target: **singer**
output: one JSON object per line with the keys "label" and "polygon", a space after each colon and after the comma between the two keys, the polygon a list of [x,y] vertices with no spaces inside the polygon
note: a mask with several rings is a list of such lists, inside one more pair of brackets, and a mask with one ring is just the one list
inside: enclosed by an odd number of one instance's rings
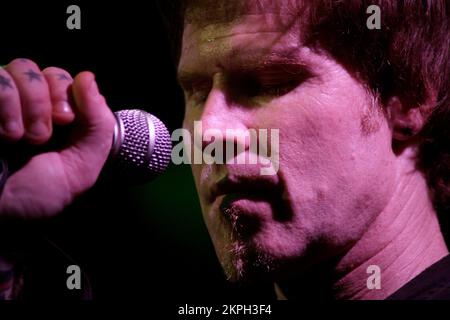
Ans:
{"label": "singer", "polygon": [[[185,114],[183,126],[194,137],[194,123],[201,120],[204,132],[210,129],[224,133],[228,130],[279,129],[279,169],[274,176],[259,175],[261,165],[232,162],[191,164],[205,222],[227,279],[234,282],[251,282],[269,278],[279,299],[450,299],[450,258],[447,245],[450,198],[450,158],[448,122],[450,118],[450,20],[449,0],[428,1],[352,0],[347,1],[233,0],[219,2],[210,0],[160,1],[160,6],[172,40],[179,81],[185,96]],[[75,125],[78,132],[63,150],[38,155],[7,179],[0,197],[0,217],[42,218],[54,216],[94,184],[108,156],[115,120],[90,73],[81,73],[73,79],[63,70],[54,67],[42,70],[32,61],[17,59],[0,70],[0,138],[12,145],[25,141],[25,146],[45,144],[52,134],[52,124]],[[380,30],[367,29],[367,6],[379,5],[382,17]],[[239,140],[224,141],[249,155],[252,151],[248,145],[238,146]],[[13,299],[21,286],[19,281],[2,294]],[[11,268],[10,260],[0,261],[0,270]],[[202,138],[204,149],[211,142]],[[73,98],[67,94],[70,85]]]}
{"label": "singer", "polygon": [[[450,165],[449,161],[450,79],[450,1],[268,1],[262,0],[228,1],[182,1],[179,9],[162,4],[172,36],[180,83],[185,93],[186,108],[184,126],[193,132],[194,121],[201,121],[205,130],[211,128],[224,132],[228,129],[280,128],[280,166],[276,177],[258,176],[254,167],[243,165],[192,165],[204,217],[218,257],[230,281],[252,281],[261,277],[272,279],[278,298],[317,299],[450,299],[450,259],[444,237],[450,199],[449,189]],[[381,30],[368,30],[366,22],[368,5],[379,4],[382,17]]]}

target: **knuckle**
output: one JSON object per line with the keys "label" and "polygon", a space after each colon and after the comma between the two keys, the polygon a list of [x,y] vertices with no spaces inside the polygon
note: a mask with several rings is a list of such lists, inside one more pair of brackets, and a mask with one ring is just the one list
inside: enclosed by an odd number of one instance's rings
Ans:
{"label": "knuckle", "polygon": [[52,66],[46,68],[42,71],[44,74],[53,75],[63,74],[67,76],[71,75],[65,70],[61,68]]}
{"label": "knuckle", "polygon": [[15,82],[16,80],[17,89],[20,95],[23,100],[27,101],[31,99],[35,96],[39,96],[47,94],[49,90],[47,81],[40,72],[41,71],[36,72],[30,68],[31,69],[23,69],[27,72],[20,72],[22,71],[16,72]]}
{"label": "knuckle", "polygon": [[51,92],[51,99],[53,103],[54,104],[55,104],[59,102],[67,102],[68,100],[68,96],[65,90],[58,88],[60,89],[56,89]]}
{"label": "knuckle", "polygon": [[53,102],[63,100],[67,100],[67,95],[68,97],[67,90],[67,86],[61,84],[51,83],[50,81],[49,86],[49,94],[52,101]]}
{"label": "knuckle", "polygon": [[12,102],[18,101],[18,94],[16,89],[15,88],[12,90],[0,90],[0,107],[1,109],[6,108],[11,108],[11,106],[9,106],[11,103]]}
{"label": "knuckle", "polygon": [[9,67],[24,66],[24,65],[29,67],[31,66],[38,67],[36,63],[33,61],[27,58],[17,58],[13,60],[8,64]]}
{"label": "knuckle", "polygon": [[51,105],[48,98],[34,98],[33,100],[25,104],[22,109],[24,121],[27,127],[27,131],[31,130],[30,134],[33,132],[40,136],[46,136],[50,128],[51,116]]}
{"label": "knuckle", "polygon": [[51,98],[53,102],[63,100],[67,100],[68,94],[67,89],[69,85],[73,82],[72,78],[69,73],[62,69],[55,67],[48,67],[43,72],[47,79],[49,87]]}
{"label": "knuckle", "polygon": [[2,83],[5,85],[6,85],[6,82],[14,82],[14,80],[11,75],[11,71],[10,73],[7,69],[7,66],[3,66],[5,67],[0,67],[0,75],[3,79]]}
{"label": "knuckle", "polygon": [[32,122],[27,126],[25,134],[25,138],[29,141],[33,143],[37,143],[38,144],[46,142],[50,138],[51,134],[51,131],[46,122],[41,119],[36,119],[36,120]]}
{"label": "knuckle", "polygon": [[49,112],[51,109],[51,104],[50,99],[48,95],[38,94],[40,95],[29,97],[25,104],[25,108],[23,105],[23,112],[32,118],[39,118],[40,116],[44,117],[46,112]]}
{"label": "knuckle", "polygon": [[0,96],[5,95],[11,94],[13,92],[17,91],[17,87],[14,80],[6,71],[3,72],[2,73],[0,69]]}
{"label": "knuckle", "polygon": [[46,74],[50,74],[58,72],[61,72],[62,70],[62,69],[57,67],[51,66],[52,67],[48,67],[42,70],[42,72]]}
{"label": "knuckle", "polygon": [[69,100],[69,96],[67,88],[68,86],[64,84],[56,84],[52,86],[50,86],[50,93],[51,99],[53,103],[60,101],[67,101]]}
{"label": "knuckle", "polygon": [[24,128],[16,122],[11,121],[1,125],[0,133],[3,139],[5,140],[14,142],[19,140],[23,137],[24,133]]}
{"label": "knuckle", "polygon": [[14,92],[9,92],[0,94],[0,120],[1,132],[12,138],[20,137],[23,133],[23,127],[22,122],[20,101],[17,94],[18,93],[14,94]]}
{"label": "knuckle", "polygon": [[49,78],[50,82],[52,82],[60,87],[66,87],[73,82],[72,75],[71,77],[70,73],[65,70],[61,68],[55,67],[48,67],[42,71],[45,76]]}

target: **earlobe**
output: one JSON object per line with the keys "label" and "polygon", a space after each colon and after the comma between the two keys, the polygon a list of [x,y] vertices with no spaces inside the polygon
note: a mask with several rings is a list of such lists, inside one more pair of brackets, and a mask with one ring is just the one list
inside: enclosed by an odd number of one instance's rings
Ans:
{"label": "earlobe", "polygon": [[426,117],[423,113],[420,105],[411,106],[411,105],[406,103],[396,96],[394,96],[388,99],[386,106],[389,117],[389,119],[393,134],[393,139],[401,141],[409,140],[415,136],[420,132],[424,125],[426,121]]}

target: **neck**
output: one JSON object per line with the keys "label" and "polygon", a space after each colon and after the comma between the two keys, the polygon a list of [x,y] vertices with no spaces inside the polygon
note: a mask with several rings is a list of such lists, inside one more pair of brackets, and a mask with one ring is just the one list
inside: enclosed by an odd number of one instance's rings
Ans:
{"label": "neck", "polygon": [[[295,292],[296,296],[312,297],[308,292],[327,292],[329,298],[338,299],[385,299],[427,268],[448,254],[436,214],[429,196],[429,192],[424,176],[414,166],[411,156],[411,152],[405,151],[399,158],[398,177],[395,191],[386,207],[377,217],[362,237],[333,264],[308,275],[311,281],[303,282],[276,284],[276,291],[279,298],[289,298],[289,293]],[[369,289],[367,285],[373,283],[374,271],[368,272],[369,266],[376,266],[380,272],[380,289]],[[290,286],[300,285],[299,292]],[[308,283],[315,288],[311,291]]]}

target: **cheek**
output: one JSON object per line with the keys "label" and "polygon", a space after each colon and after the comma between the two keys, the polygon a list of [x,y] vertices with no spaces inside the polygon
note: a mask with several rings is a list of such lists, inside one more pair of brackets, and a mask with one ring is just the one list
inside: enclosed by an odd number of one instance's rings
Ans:
{"label": "cheek", "polygon": [[285,196],[294,214],[290,226],[291,230],[297,230],[295,234],[291,233],[291,237],[306,237],[316,239],[326,237],[328,242],[341,245],[358,237],[380,212],[386,204],[393,189],[395,173],[394,158],[390,145],[391,141],[390,132],[385,120],[380,116],[380,125],[377,132],[372,132],[370,136],[365,136],[361,127],[362,112],[367,106],[361,97],[365,97],[365,91],[355,91],[344,94],[324,95],[313,95],[313,90],[296,99],[299,103],[286,103],[267,108],[267,114],[260,118],[266,120],[265,126],[280,129],[280,166],[279,173],[285,185]]}

